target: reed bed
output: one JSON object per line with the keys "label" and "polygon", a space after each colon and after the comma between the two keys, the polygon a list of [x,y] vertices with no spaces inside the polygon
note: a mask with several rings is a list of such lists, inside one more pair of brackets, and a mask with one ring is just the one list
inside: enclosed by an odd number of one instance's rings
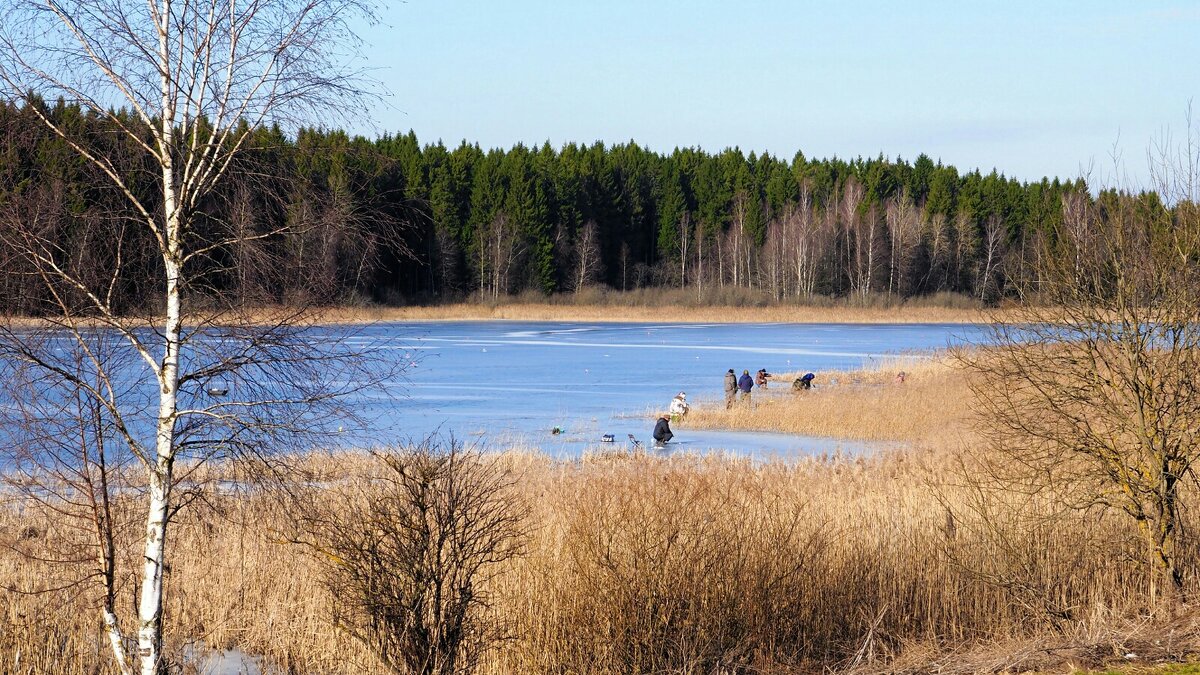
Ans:
{"label": "reed bed", "polygon": [[[328,325],[349,325],[385,322],[427,321],[485,321],[490,320],[609,323],[789,323],[912,324],[917,323],[978,324],[989,323],[1010,311],[984,307],[969,298],[949,294],[899,301],[884,298],[864,304],[835,299],[816,298],[809,304],[783,303],[760,295],[726,297],[718,293],[699,300],[691,293],[631,291],[626,293],[614,292],[588,292],[547,297],[539,294],[516,296],[500,301],[485,300],[429,305],[394,306],[378,304],[359,304],[306,308],[303,312],[304,319]],[[249,308],[229,312],[220,320],[231,324],[271,322],[281,315],[300,311],[285,306]],[[46,324],[36,317],[10,316],[4,319],[9,325],[37,327]]]}
{"label": "reed bed", "polygon": [[[968,434],[971,396],[966,374],[956,367],[950,357],[889,359],[872,368],[844,373],[820,373],[812,390],[792,391],[791,382],[802,373],[780,373],[773,378],[766,389],[755,388],[749,407],[740,401],[727,411],[723,401],[701,400],[677,426],[681,429],[730,429],[752,431],[767,431],[871,441],[920,441],[940,447],[965,442]],[[905,372],[904,383],[897,382],[896,375]]]}
{"label": "reed bed", "polygon": [[982,310],[974,309],[923,307],[870,308],[773,306],[765,307],[718,306],[690,308],[685,306],[671,307],[643,306],[576,306],[533,302],[489,305],[467,303],[435,306],[346,308],[332,309],[319,313],[320,320],[329,323],[356,323],[406,321],[494,320],[530,321],[685,323],[949,323],[963,324],[984,323],[991,320]]}
{"label": "reed bed", "polygon": [[422,306],[391,307],[378,305],[346,306],[319,311],[320,320],[331,323],[355,323],[389,321],[474,320],[570,321],[597,322],[776,323],[942,323],[971,324],[992,322],[994,310],[990,313],[976,303],[958,296],[937,297],[896,303],[883,299],[866,305],[820,299],[810,304],[779,303],[766,296],[742,297],[723,297],[718,294],[698,300],[693,293],[673,291],[643,292],[612,292],[586,291],[580,294],[545,297],[539,295],[515,297],[500,302],[484,301]]}
{"label": "reed bed", "polygon": [[[910,669],[977,647],[1085,639],[1119,622],[1151,615],[1147,569],[1137,561],[1127,525],[1116,513],[1062,513],[1052,495],[1022,500],[989,498],[965,478],[955,453],[916,448],[865,458],[760,463],[734,457],[597,453],[576,461],[555,461],[525,450],[495,457],[521,477],[515,488],[530,510],[526,554],[507,563],[489,587],[493,610],[506,626],[506,638],[487,655],[482,671],[493,673],[652,673],[878,671]],[[372,457],[357,454],[325,454],[295,459],[301,482],[234,492],[215,487],[185,512],[173,531],[166,611],[168,645],[177,656],[191,643],[252,653],[283,673],[382,673],[382,665],[331,622],[337,600],[326,590],[318,560],[297,544],[291,490],[329,490],[337,480],[355,480],[377,468]],[[0,590],[0,671],[16,673],[110,673],[99,633],[95,594],[82,587],[32,594]],[[10,503],[0,513],[0,538],[54,551],[76,535],[56,528],[44,515]],[[0,552],[0,581],[8,589],[43,590],[79,577],[80,567],[20,558]],[[132,603],[132,583],[122,584],[122,603]]]}

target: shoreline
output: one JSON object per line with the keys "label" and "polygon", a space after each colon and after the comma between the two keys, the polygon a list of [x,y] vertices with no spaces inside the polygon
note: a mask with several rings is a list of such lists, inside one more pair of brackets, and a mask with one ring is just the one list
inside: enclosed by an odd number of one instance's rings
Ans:
{"label": "shoreline", "polygon": [[[198,319],[209,325],[248,325],[273,323],[281,316],[295,313],[298,325],[348,326],[387,323],[512,321],[517,322],[576,322],[621,324],[625,323],[722,324],[841,324],[858,325],[913,324],[972,325],[988,324],[1015,311],[935,307],[903,306],[887,308],[772,306],[765,307],[664,305],[612,306],[600,304],[571,305],[515,302],[495,305],[460,303],[444,305],[390,307],[386,306],[347,306],[300,308],[273,306],[214,312],[221,317],[215,322],[196,312],[185,324],[194,326]],[[2,322],[11,327],[28,328],[42,326],[55,322],[28,316],[5,316]],[[131,325],[160,323],[160,317],[127,317]],[[104,325],[103,320],[78,318],[74,325],[91,327]]]}
{"label": "shoreline", "polygon": [[810,324],[941,324],[974,325],[991,323],[995,313],[989,310],[925,307],[871,308],[778,306],[762,307],[743,307],[721,306],[690,307],[681,305],[617,307],[602,305],[559,305],[548,303],[516,303],[491,306],[459,303],[450,305],[395,307],[331,308],[314,310],[314,316],[318,323],[333,325],[349,325],[367,323],[440,322],[459,321],[518,321],[624,323],[781,323]]}

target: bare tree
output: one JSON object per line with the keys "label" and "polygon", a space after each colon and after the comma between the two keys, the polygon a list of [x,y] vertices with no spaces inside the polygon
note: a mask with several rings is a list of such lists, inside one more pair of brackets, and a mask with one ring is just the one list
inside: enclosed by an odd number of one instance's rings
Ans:
{"label": "bare tree", "polygon": [[902,191],[886,205],[886,221],[890,242],[889,272],[888,291],[889,295],[896,293],[903,295],[905,291],[904,284],[912,258],[913,250],[917,242],[920,219],[919,210],[908,195],[907,190]]}
{"label": "bare tree", "polygon": [[595,221],[589,220],[581,229],[578,235],[574,253],[575,268],[572,278],[572,287],[574,291],[578,292],[601,277],[603,270],[598,227]]}
{"label": "bare tree", "polygon": [[680,289],[686,287],[687,281],[687,265],[689,253],[689,244],[691,240],[690,223],[690,211],[684,210],[679,219],[677,225],[679,229],[680,240]]}
{"label": "bare tree", "polygon": [[873,275],[876,264],[877,230],[878,219],[873,207],[865,214],[860,212],[865,196],[865,188],[857,180],[849,179],[844,187],[839,208],[839,216],[845,237],[847,274],[851,294],[863,301],[869,296],[873,282]]}
{"label": "bare tree", "polygon": [[953,246],[952,250],[953,254],[951,264],[954,277],[954,290],[963,291],[965,287],[963,278],[972,279],[972,267],[977,259],[977,253],[980,243],[978,229],[974,220],[964,211],[960,210],[951,222]]}
{"label": "bare tree", "polygon": [[1062,499],[1074,507],[1114,509],[1127,515],[1135,525],[1156,580],[1169,598],[1181,599],[1184,589],[1180,547],[1182,498],[1200,458],[1200,393],[1195,380],[1200,358],[1200,213],[1189,201],[1167,208],[1156,196],[1105,192],[1095,201],[1085,195],[1064,199],[1064,221],[1044,240],[1037,280],[1025,292],[1024,310],[999,317],[988,344],[965,358],[976,376],[972,385],[981,406],[981,427],[991,442],[992,458],[984,466],[1007,489],[1045,490],[1056,484],[1072,487]]}
{"label": "bare tree", "polygon": [[733,200],[732,223],[727,233],[728,243],[726,247],[730,252],[731,258],[732,276],[731,280],[734,287],[740,287],[744,278],[749,283],[750,245],[746,230],[746,220],[748,216],[749,200],[748,195],[743,191],[739,191]]}
{"label": "bare tree", "polygon": [[337,623],[372,650],[394,672],[427,675],[450,675],[473,672],[482,653],[503,637],[502,627],[489,615],[492,579],[504,564],[522,553],[527,506],[511,490],[515,477],[496,456],[488,458],[451,440],[444,450],[428,441],[407,449],[375,453],[369,473],[339,487],[323,488],[304,509],[306,532],[303,536],[326,568],[325,581],[336,599]]}
{"label": "bare tree", "polygon": [[[10,367],[30,369],[32,385],[55,379],[99,406],[106,425],[145,471],[144,543],[140,563],[136,658],[144,675],[160,673],[165,667],[162,645],[163,582],[170,520],[185,501],[176,462],[263,451],[262,442],[305,427],[307,404],[329,400],[329,394],[288,373],[308,368],[336,354],[306,353],[292,312],[229,329],[230,313],[205,311],[205,278],[196,271],[208,257],[247,237],[224,229],[213,237],[197,227],[207,199],[227,177],[255,129],[269,122],[294,123],[316,114],[357,113],[364,81],[343,56],[356,44],[351,25],[371,9],[365,0],[265,0],[243,4],[228,0],[13,0],[0,9],[0,77],[6,97],[18,99],[30,92],[61,98],[108,122],[157,169],[153,189],[143,189],[98,139],[79,135],[32,101],[27,107],[118,192],[157,253],[160,285],[149,316],[129,316],[113,303],[128,253],[119,247],[110,250],[106,279],[80,275],[56,242],[25,226],[9,238],[47,289],[49,300],[42,308],[50,341],[34,339],[27,330],[6,329],[4,354]],[[135,372],[96,356],[96,327],[122,338],[121,364],[132,358]],[[124,646],[127,627],[105,615],[114,655],[122,672],[133,668]],[[64,352],[83,356],[93,379],[78,376],[58,362]],[[226,377],[248,390],[223,402],[203,398],[223,389]],[[44,423],[46,415],[34,415],[30,422]]]}
{"label": "bare tree", "polygon": [[794,229],[793,239],[796,243],[794,265],[796,271],[797,295],[806,299],[812,299],[816,293],[820,267],[828,254],[832,239],[831,222],[825,218],[818,218],[807,187],[804,187],[794,215],[793,225]]}
{"label": "bare tree", "polygon": [[786,234],[781,218],[772,218],[768,223],[761,259],[762,263],[758,271],[761,276],[760,286],[766,288],[776,300],[782,299],[788,287],[788,273],[790,269],[787,263],[787,253]]}
{"label": "bare tree", "polygon": [[946,215],[941,213],[928,214],[922,229],[922,237],[927,256],[926,275],[922,285],[928,291],[932,285],[933,290],[939,291],[943,290],[946,282],[946,270],[950,236],[950,231]]}
{"label": "bare tree", "polygon": [[509,293],[513,269],[524,254],[524,250],[516,227],[504,212],[498,212],[482,232],[476,244],[481,295],[488,296],[494,301]]}
{"label": "bare tree", "polygon": [[998,216],[994,215],[989,217],[985,225],[983,241],[983,254],[979,270],[980,276],[976,284],[980,300],[985,301],[992,292],[994,287],[995,278],[1002,263],[1007,245],[1008,233],[1006,223]]}

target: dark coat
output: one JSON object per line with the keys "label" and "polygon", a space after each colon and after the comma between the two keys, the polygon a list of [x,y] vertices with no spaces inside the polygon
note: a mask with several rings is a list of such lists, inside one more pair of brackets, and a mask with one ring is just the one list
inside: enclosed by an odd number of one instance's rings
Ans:
{"label": "dark coat", "polygon": [[653,431],[653,437],[656,442],[665,443],[669,441],[673,438],[673,434],[670,429],[668,419],[664,417],[659,419]]}
{"label": "dark coat", "polygon": [[749,374],[743,374],[738,381],[738,388],[743,392],[750,392],[754,385],[754,381]]}

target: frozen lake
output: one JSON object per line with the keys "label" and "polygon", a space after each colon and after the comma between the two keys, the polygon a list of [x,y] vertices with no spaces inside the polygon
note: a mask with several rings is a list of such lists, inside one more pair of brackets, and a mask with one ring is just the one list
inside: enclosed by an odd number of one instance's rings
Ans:
{"label": "frozen lake", "polygon": [[[760,324],[602,324],[492,321],[379,324],[363,329],[358,339],[379,344],[407,367],[403,381],[395,381],[360,401],[377,421],[371,436],[378,443],[421,437],[434,432],[493,447],[521,442],[557,456],[574,456],[589,448],[627,447],[629,433],[646,443],[653,425],[652,413],[664,410],[677,391],[686,391],[690,402],[721,399],[725,370],[812,371],[825,383],[842,370],[858,369],[890,356],[927,352],[976,337],[981,329],[964,325]],[[762,457],[859,450],[861,446],[834,440],[765,433],[734,433],[680,430],[670,448],[701,451],[722,450]],[[602,434],[614,434],[617,444],[599,443]],[[565,430],[560,436],[550,434],[555,426]]]}

